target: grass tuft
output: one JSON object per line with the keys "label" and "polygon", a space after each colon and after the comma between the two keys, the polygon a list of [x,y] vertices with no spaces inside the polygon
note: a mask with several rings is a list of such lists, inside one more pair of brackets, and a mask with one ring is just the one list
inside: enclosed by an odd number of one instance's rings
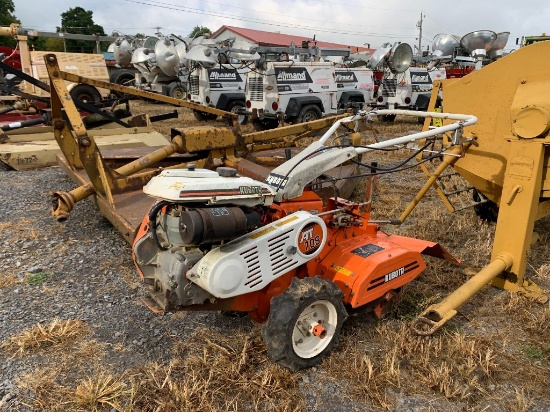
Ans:
{"label": "grass tuft", "polygon": [[43,272],[39,272],[37,273],[28,273],[26,276],[27,281],[29,285],[31,285],[35,286],[43,284],[50,276],[48,273]]}
{"label": "grass tuft", "polygon": [[27,352],[42,349],[53,346],[58,346],[72,342],[78,337],[88,333],[89,329],[81,320],[66,320],[54,319],[49,325],[37,324],[15,336],[13,336],[3,342],[1,347],[8,352],[21,356]]}
{"label": "grass tuft", "polygon": [[0,289],[6,288],[11,286],[20,282],[20,279],[16,276],[12,274],[8,274],[4,273],[5,274],[0,274]]}
{"label": "grass tuft", "polygon": [[110,374],[107,375],[102,372],[96,376],[88,378],[80,382],[76,388],[74,393],[75,399],[75,403],[86,410],[90,410],[94,411],[99,410],[106,406],[119,410],[122,409],[119,401],[122,397],[128,394],[129,390],[126,384],[119,378],[115,377]]}

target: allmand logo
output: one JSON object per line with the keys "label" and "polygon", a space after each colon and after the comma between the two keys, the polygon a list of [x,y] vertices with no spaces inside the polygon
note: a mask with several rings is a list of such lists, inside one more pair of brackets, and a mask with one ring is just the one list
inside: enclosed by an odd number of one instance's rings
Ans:
{"label": "allmand logo", "polygon": [[431,83],[431,81],[428,75],[429,74],[424,74],[421,72],[411,72],[411,82],[414,83]]}
{"label": "allmand logo", "polygon": [[210,69],[210,75],[209,73],[210,80],[224,81],[235,82],[241,82],[242,80],[238,72],[234,69],[225,70],[221,69]]}
{"label": "allmand logo", "polygon": [[293,68],[275,68],[276,79],[278,84],[306,83],[312,83],[312,80],[309,74],[305,68]]}
{"label": "allmand logo", "polygon": [[306,255],[310,255],[317,251],[321,245],[323,241],[323,229],[319,223],[314,222],[307,225],[302,229],[298,235],[298,247],[301,253]]}
{"label": "allmand logo", "polygon": [[353,72],[343,71],[336,71],[334,75],[336,83],[337,82],[358,82],[357,78]]}

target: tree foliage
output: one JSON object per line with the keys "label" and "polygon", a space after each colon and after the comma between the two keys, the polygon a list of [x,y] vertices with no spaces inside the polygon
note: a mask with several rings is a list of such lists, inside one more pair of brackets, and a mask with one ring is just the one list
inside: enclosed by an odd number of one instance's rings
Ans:
{"label": "tree foliage", "polygon": [[[0,26],[8,26],[13,23],[19,23],[19,20],[13,15],[15,8],[13,0],[0,0]],[[16,42],[13,38],[7,37],[0,37],[0,45],[5,46],[11,47],[15,47]]]}
{"label": "tree foliage", "polygon": [[212,34],[212,31],[208,28],[204,26],[200,26],[196,25],[187,37],[194,38],[201,36],[205,36],[207,37]]}
{"label": "tree foliage", "polygon": [[[81,7],[74,7],[61,14],[61,27],[57,27],[57,32],[63,32],[76,34],[97,35],[105,35],[104,28],[93,21],[93,11],[86,10]],[[76,52],[93,53],[95,48],[95,43],[91,41],[81,40],[66,40],[66,52]]]}

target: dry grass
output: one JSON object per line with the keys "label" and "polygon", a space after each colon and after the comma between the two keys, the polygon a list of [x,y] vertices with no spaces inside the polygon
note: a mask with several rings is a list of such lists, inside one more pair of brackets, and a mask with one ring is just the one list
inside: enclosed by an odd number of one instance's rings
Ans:
{"label": "dry grass", "polygon": [[[431,304],[438,302],[469,278],[463,269],[429,257],[427,271],[405,288],[403,298],[389,318],[382,322],[360,314],[352,316],[344,326],[340,344],[317,369],[293,374],[268,361],[257,326],[251,333],[231,331],[228,336],[217,333],[206,327],[198,329],[182,343],[176,345],[170,361],[165,364],[148,362],[135,369],[115,370],[108,362],[105,344],[88,342],[57,365],[53,359],[49,367],[39,367],[31,374],[21,377],[19,385],[26,393],[24,401],[32,410],[63,411],[67,410],[170,411],[202,410],[209,411],[300,411],[309,409],[306,399],[324,392],[325,384],[342,388],[338,396],[361,404],[364,410],[415,410],[520,411],[537,410],[538,402],[550,399],[550,304],[538,305],[521,296],[487,287],[467,303],[441,331],[430,337],[418,337],[409,330],[410,321]],[[489,262],[494,234],[495,225],[481,222],[472,210],[450,215],[434,192],[430,191],[400,228],[382,227],[386,231],[438,242],[464,262],[465,266],[479,269]],[[426,179],[420,170],[414,169],[399,174],[381,177],[377,185],[373,214],[376,219],[397,218]],[[550,247],[550,220],[537,222],[536,231],[542,236],[530,253],[528,274],[538,283],[550,287]],[[373,123],[365,142],[372,142],[373,136],[387,138],[419,129],[414,120],[390,124]],[[170,135],[170,128],[199,125],[188,109],[179,109],[181,119],[158,122],[154,126],[165,135]],[[392,152],[375,152],[365,157],[364,162],[377,161],[382,165],[393,165],[404,155]],[[137,113],[140,107],[153,114],[169,111],[174,107],[136,102],[131,103]],[[127,283],[133,285],[132,274],[124,267],[124,259],[108,262],[103,269],[118,267]],[[115,355],[128,356],[129,348],[119,344],[109,349]],[[12,353],[21,353],[20,347],[10,339],[2,345]],[[400,396],[414,399],[411,407],[399,403]],[[314,385],[309,387],[303,384],[303,376],[313,376]],[[361,196],[361,186],[354,194]],[[339,397],[332,405],[339,405]]]}
{"label": "dry grass", "polygon": [[[508,388],[502,388],[511,395],[510,400],[516,399],[516,395],[521,394],[521,378],[514,379],[518,372],[535,380],[541,389],[550,383],[550,375],[545,375],[549,368],[537,369],[525,364],[523,359],[504,354],[502,347],[506,335],[498,336],[503,340],[466,336],[463,332],[448,330],[429,338],[416,336],[403,322],[394,321],[379,324],[368,333],[352,328],[344,338],[341,347],[327,359],[324,364],[331,379],[348,380],[354,396],[361,400],[374,402],[379,408],[391,410],[395,408],[395,399],[390,398],[391,389],[405,392],[409,396],[422,396],[429,387],[433,394],[438,394],[451,402],[462,402],[472,408],[489,395],[489,388],[505,383]],[[518,397],[518,405],[528,403],[530,400]],[[512,403],[507,404],[512,410],[516,410]]]}
{"label": "dry grass", "polygon": [[137,369],[118,373],[106,371],[104,366],[98,365],[92,375],[72,381],[63,375],[83,374],[82,370],[66,370],[67,366],[41,369],[35,374],[24,376],[19,386],[33,394],[24,402],[32,408],[55,411],[60,410],[98,411],[112,408],[118,411],[185,411],[189,410],[206,411],[292,411],[303,410],[305,406],[297,387],[298,377],[266,360],[262,343],[255,334],[229,338],[206,329],[199,329],[190,338],[189,343],[176,345],[174,349],[174,358],[169,364],[148,363]]}
{"label": "dry grass", "polygon": [[75,403],[86,410],[96,410],[100,409],[104,406],[109,406],[118,410],[122,409],[117,401],[129,392],[125,383],[118,378],[101,373],[97,376],[88,378],[80,382],[74,392]]}
{"label": "dry grass", "polygon": [[65,320],[55,319],[50,324],[46,325],[39,323],[15,336],[11,337],[2,343],[1,347],[8,352],[17,355],[22,356],[28,352],[54,346],[61,346],[73,342],[76,338],[89,332],[89,328],[80,320]]}
{"label": "dry grass", "polygon": [[[156,115],[170,112],[176,109],[179,115],[177,119],[170,119],[152,123],[154,128],[165,136],[170,137],[172,128],[181,128],[205,125],[216,125],[221,126],[225,124],[221,120],[206,123],[198,121],[194,116],[191,109],[180,107],[177,108],[166,104],[151,104],[142,100],[132,100],[131,103],[132,113],[137,114],[146,112],[150,115]],[[252,124],[248,124],[240,127],[244,133],[250,133],[254,131]]]}
{"label": "dry grass", "polygon": [[4,274],[0,274],[0,289],[6,288],[18,283],[22,282],[21,281],[18,277],[12,274],[6,273],[2,273]]}

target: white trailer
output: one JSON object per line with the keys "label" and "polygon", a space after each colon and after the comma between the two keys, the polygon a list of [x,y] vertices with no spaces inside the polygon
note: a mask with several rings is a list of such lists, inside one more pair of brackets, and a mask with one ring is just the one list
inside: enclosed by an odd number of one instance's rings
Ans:
{"label": "white trailer", "polygon": [[251,115],[254,123],[262,128],[272,128],[277,126],[279,122],[299,123],[318,119],[326,115],[341,113],[353,103],[362,104],[369,102],[372,97],[374,86],[372,70],[366,69],[357,69],[337,68],[333,62],[288,62],[269,61],[264,63],[264,67],[256,69],[248,73],[246,88],[246,101],[247,113]]}
{"label": "white trailer", "polygon": [[[245,107],[245,90],[246,78],[247,72],[251,70],[245,66],[226,64],[220,64],[214,67],[208,68],[201,65],[198,65],[190,71],[187,97],[189,101],[229,112],[238,113],[242,112]],[[195,117],[202,121],[215,119],[216,116],[208,113],[198,111],[194,111]],[[244,114],[239,114],[239,124],[245,124],[249,118]]]}

